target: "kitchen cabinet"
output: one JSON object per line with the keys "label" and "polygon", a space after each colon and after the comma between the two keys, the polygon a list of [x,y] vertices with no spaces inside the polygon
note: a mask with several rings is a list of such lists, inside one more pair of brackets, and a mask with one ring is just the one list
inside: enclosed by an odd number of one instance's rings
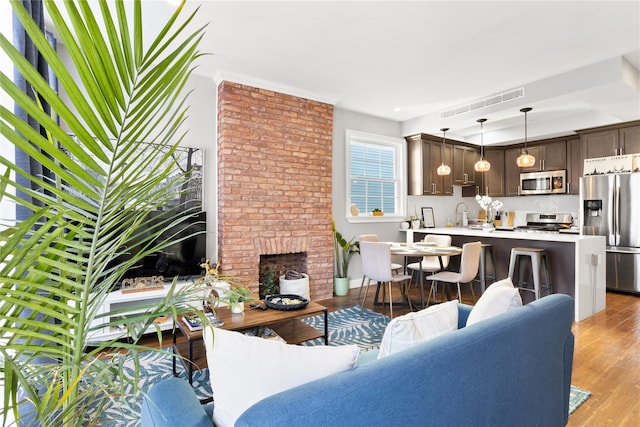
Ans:
{"label": "kitchen cabinet", "polygon": [[566,140],[555,140],[547,143],[532,145],[528,145],[528,152],[535,157],[536,161],[533,167],[521,168],[521,172],[533,172],[549,170],[554,170],[567,169]]}
{"label": "kitchen cabinet", "polygon": [[583,174],[583,161],[584,159],[581,152],[581,142],[579,137],[571,138],[566,141],[567,155],[567,194],[579,194],[579,181]]}
{"label": "kitchen cabinet", "polygon": [[520,195],[520,169],[516,164],[517,157],[522,153],[522,149],[519,145],[518,147],[512,147],[504,149],[504,196],[516,196]]}
{"label": "kitchen cabinet", "polygon": [[505,195],[504,163],[505,155],[505,150],[501,149],[485,149],[485,159],[489,162],[491,166],[489,171],[483,173],[479,173],[482,177],[480,189],[481,194],[487,194],[492,197],[500,197]]}
{"label": "kitchen cabinet", "polygon": [[476,177],[476,173],[474,167],[475,163],[480,159],[479,150],[471,147],[460,145],[453,145],[453,185],[471,185],[480,184]]}
{"label": "kitchen cabinet", "polygon": [[[408,195],[453,195],[453,186],[452,175],[443,176],[437,175],[437,168],[442,164],[442,140],[439,141],[434,137],[424,134],[420,134],[404,138],[407,140],[408,171]],[[445,144],[444,153],[445,163],[451,167],[453,159],[453,147],[449,144]]]}
{"label": "kitchen cabinet", "polygon": [[586,159],[629,154],[640,153],[640,125],[634,125],[591,132],[581,133],[581,147],[583,158]]}

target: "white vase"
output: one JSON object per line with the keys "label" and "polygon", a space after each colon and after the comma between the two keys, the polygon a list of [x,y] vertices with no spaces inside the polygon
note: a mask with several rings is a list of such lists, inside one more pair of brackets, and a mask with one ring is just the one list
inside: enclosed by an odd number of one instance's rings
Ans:
{"label": "white vase", "polygon": [[494,225],[492,223],[486,222],[484,224],[483,222],[482,228],[484,232],[493,232],[495,229]]}
{"label": "white vase", "polygon": [[244,311],[244,303],[242,302],[238,303],[234,303],[230,304],[230,308],[231,312],[236,314],[243,313]]}

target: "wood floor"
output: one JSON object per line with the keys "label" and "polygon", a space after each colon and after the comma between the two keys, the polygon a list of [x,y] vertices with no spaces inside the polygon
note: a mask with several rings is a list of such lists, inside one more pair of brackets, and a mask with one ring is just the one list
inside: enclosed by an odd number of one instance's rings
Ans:
{"label": "wood floor", "polygon": [[[607,293],[607,309],[593,316],[573,325],[575,343],[572,384],[592,393],[591,397],[570,416],[568,426],[575,427],[590,426],[594,427],[607,426],[640,426],[640,297],[614,293]],[[317,302],[327,307],[330,311],[358,304],[358,289],[352,289],[347,296]],[[373,306],[373,287],[370,288],[365,307],[389,315],[389,306]],[[407,307],[394,306],[394,317],[410,311]],[[471,294],[464,294],[462,300],[466,303],[472,304]],[[411,297],[419,300],[419,292],[415,288],[410,291]],[[395,295],[394,301],[399,299],[399,295]]]}

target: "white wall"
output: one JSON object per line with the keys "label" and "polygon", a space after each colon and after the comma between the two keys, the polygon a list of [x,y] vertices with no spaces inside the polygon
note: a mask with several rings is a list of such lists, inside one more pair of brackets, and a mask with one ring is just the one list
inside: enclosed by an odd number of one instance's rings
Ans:
{"label": "white wall", "polygon": [[189,131],[181,145],[189,147],[204,149],[203,203],[204,209],[207,213],[207,255],[212,261],[217,259],[217,140],[217,89],[215,81],[211,78],[192,74],[186,84],[183,90],[185,94],[192,89],[187,102],[189,106],[188,117],[183,127]]}
{"label": "white wall", "polygon": [[[381,240],[390,241],[401,239],[397,223],[382,222],[368,223],[348,223],[345,217],[346,207],[346,166],[345,162],[346,144],[345,132],[347,129],[365,132],[377,135],[402,138],[399,122],[379,118],[336,108],[334,112],[333,137],[332,213],[337,228],[347,240],[362,234],[378,234]],[[348,273],[353,282],[359,282],[362,275],[361,263],[359,255],[354,255],[351,261]]]}

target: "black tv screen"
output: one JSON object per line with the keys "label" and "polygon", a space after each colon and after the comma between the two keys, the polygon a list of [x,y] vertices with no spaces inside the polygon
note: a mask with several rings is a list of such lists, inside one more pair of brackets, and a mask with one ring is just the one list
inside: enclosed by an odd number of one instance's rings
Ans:
{"label": "black tv screen", "polygon": [[[165,281],[170,281],[178,275],[179,280],[185,280],[194,279],[202,276],[204,270],[200,266],[206,259],[206,212],[201,212],[196,214],[191,214],[189,219],[178,226],[171,228],[161,235],[158,240],[163,240],[175,234],[173,238],[187,236],[191,236],[143,259],[140,263],[130,268],[122,278],[124,279],[142,277],[164,276]],[[153,222],[161,222],[163,218],[163,212],[154,212],[150,214]]]}

